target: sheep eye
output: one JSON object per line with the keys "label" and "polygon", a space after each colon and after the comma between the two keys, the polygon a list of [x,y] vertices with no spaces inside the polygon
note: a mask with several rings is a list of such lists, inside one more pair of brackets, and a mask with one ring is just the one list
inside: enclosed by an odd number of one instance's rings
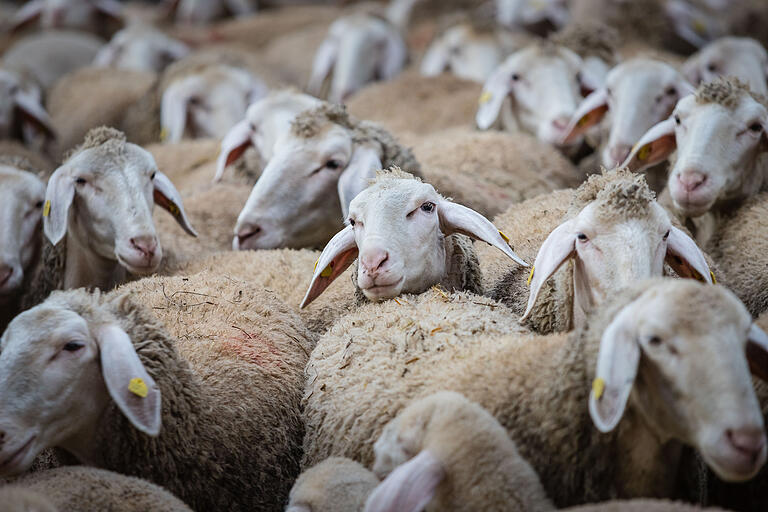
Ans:
{"label": "sheep eye", "polygon": [[675,115],[674,118],[676,125],[680,125],[681,123],[680,117],[677,115]]}
{"label": "sheep eye", "polygon": [[668,238],[670,234],[670,230],[669,230],[664,234],[663,239],[664,240],[666,241]]}
{"label": "sheep eye", "polygon": [[42,200],[36,202],[34,207],[37,209],[39,209],[43,207],[44,201]]}
{"label": "sheep eye", "polygon": [[657,336],[652,336],[648,339],[648,343],[653,346],[659,346],[662,342],[661,338]]}
{"label": "sheep eye", "polygon": [[326,163],[325,167],[326,167],[331,170],[336,170],[340,168],[341,167],[341,163],[337,160],[330,160]]}
{"label": "sheep eye", "polygon": [[717,71],[717,65],[713,63],[709,63],[707,67],[707,70],[713,73]]}
{"label": "sheep eye", "polygon": [[672,96],[677,95],[677,91],[674,87],[670,86],[665,91],[665,92],[668,96]]}
{"label": "sheep eye", "polygon": [[349,220],[349,224],[352,226],[355,226],[356,223],[355,220],[350,218]]}
{"label": "sheep eye", "polygon": [[520,79],[520,75],[517,73],[515,73],[511,75],[511,80],[514,81],[519,81]]}
{"label": "sheep eye", "polygon": [[156,176],[156,171],[153,171],[150,178],[152,180],[154,180]]}
{"label": "sheep eye", "polygon": [[77,177],[79,178],[76,178],[75,183],[79,185],[83,185],[87,183],[85,179],[81,177]]}
{"label": "sheep eye", "polygon": [[584,233],[580,233],[576,236],[578,240],[583,242],[588,240],[588,238]]}
{"label": "sheep eye", "polygon": [[434,210],[435,204],[431,202],[426,202],[421,205],[421,210],[427,213],[431,213]]}
{"label": "sheep eye", "polygon": [[749,130],[756,133],[760,132],[764,129],[763,128],[762,124],[758,122],[754,122],[749,126]]}
{"label": "sheep eye", "polygon": [[63,350],[70,352],[75,352],[84,347],[83,343],[71,341],[64,345]]}

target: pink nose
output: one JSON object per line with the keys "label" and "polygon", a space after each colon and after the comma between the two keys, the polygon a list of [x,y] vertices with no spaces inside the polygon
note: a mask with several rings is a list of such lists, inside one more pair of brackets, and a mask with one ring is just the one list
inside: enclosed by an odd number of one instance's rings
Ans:
{"label": "pink nose", "polygon": [[703,174],[698,171],[685,171],[677,175],[677,179],[680,183],[680,186],[688,193],[692,192],[703,185],[707,180],[707,175]]}
{"label": "pink nose", "polygon": [[561,116],[556,118],[552,121],[552,125],[558,130],[565,130],[567,127],[570,121],[570,117],[565,116]]}
{"label": "pink nose", "polygon": [[631,146],[623,144],[616,144],[609,149],[609,155],[615,165],[619,165],[624,162],[631,150]]}
{"label": "pink nose", "polygon": [[0,264],[0,287],[6,284],[13,274],[14,269],[11,265]]}
{"label": "pink nose", "polygon": [[749,455],[754,454],[760,451],[765,443],[765,438],[763,430],[755,427],[748,427],[739,429],[727,429],[726,434],[729,442],[739,451]]}
{"label": "pink nose", "polygon": [[360,262],[363,269],[368,275],[374,275],[385,269],[389,257],[388,252],[382,249],[376,248],[365,250],[365,252],[360,256]]}
{"label": "pink nose", "polygon": [[151,259],[155,252],[157,248],[157,240],[155,236],[149,235],[144,235],[136,237],[130,239],[131,244],[134,249],[142,253],[147,259]]}

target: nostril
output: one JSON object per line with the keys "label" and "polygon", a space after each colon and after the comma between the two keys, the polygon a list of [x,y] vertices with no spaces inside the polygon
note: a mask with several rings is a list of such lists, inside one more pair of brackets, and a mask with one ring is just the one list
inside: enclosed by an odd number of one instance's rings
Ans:
{"label": "nostril", "polygon": [[262,232],[262,228],[257,225],[253,225],[255,226],[250,226],[241,230],[237,233],[237,237],[240,243],[250,238],[254,237],[258,235]]}
{"label": "nostril", "polygon": [[560,130],[564,130],[568,126],[570,119],[569,117],[562,116],[557,118],[556,118],[552,121],[552,125],[557,129]]}
{"label": "nostril", "polygon": [[157,246],[157,241],[155,237],[135,237],[130,239],[130,242],[133,248],[140,252],[144,255],[149,257],[153,256],[156,250]]}
{"label": "nostril", "polygon": [[765,437],[762,429],[730,429],[726,430],[726,436],[733,447],[740,451],[748,454],[752,454],[760,451],[763,447],[765,443]]}
{"label": "nostril", "polygon": [[697,171],[691,171],[679,174],[677,178],[683,189],[688,192],[692,192],[704,185],[707,181],[707,175]]}

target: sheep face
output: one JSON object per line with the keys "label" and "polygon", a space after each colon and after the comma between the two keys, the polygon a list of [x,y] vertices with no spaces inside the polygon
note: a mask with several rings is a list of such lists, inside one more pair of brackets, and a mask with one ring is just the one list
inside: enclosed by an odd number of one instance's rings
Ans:
{"label": "sheep face", "polygon": [[338,229],[349,202],[357,192],[345,193],[347,183],[356,182],[349,186],[356,191],[362,190],[381,164],[378,153],[371,148],[354,142],[348,129],[329,122],[319,133],[308,139],[291,132],[283,134],[275,143],[273,155],[253,189],[237,221],[233,245],[235,249],[267,249],[283,247],[299,248],[323,245]]}
{"label": "sheep face", "polygon": [[169,2],[175,10],[175,17],[178,22],[192,24],[205,24],[224,16],[228,11],[238,16],[249,14],[255,11],[254,4],[257,3],[250,0],[180,0]]}
{"label": "sheep face", "polygon": [[764,95],[768,94],[768,87],[766,75],[768,71],[768,52],[761,44],[751,38],[723,37],[711,43],[686,61],[683,67],[683,72],[689,81],[695,85],[712,81],[716,78],[722,76],[734,76],[745,82],[753,91]]}
{"label": "sheep face", "polygon": [[460,78],[483,83],[504,58],[501,49],[492,34],[477,34],[469,25],[458,25],[448,29],[441,36],[431,43],[422,60],[420,68],[421,74],[427,76],[436,76],[448,70]]}
{"label": "sheep face", "polygon": [[650,288],[618,313],[602,335],[595,376],[602,381],[591,393],[589,408],[595,425],[603,432],[611,430],[619,421],[628,401],[661,439],[674,438],[697,448],[709,466],[726,481],[742,481],[751,478],[765,464],[766,446],[762,414],[755,395],[745,354],[755,349],[763,353],[768,346],[766,334],[754,325],[748,311],[730,291],[718,286],[708,286],[688,280],[665,280]]}
{"label": "sheep face", "polygon": [[146,373],[129,338],[114,319],[102,314],[96,322],[87,312],[93,306],[88,305],[80,309],[68,306],[62,294],[55,294],[44,303],[16,317],[0,339],[0,382],[3,386],[0,396],[0,430],[2,437],[0,448],[0,474],[7,476],[22,473],[30,467],[35,457],[43,450],[50,447],[62,447],[86,463],[93,463],[93,435],[104,412],[112,399],[137,428],[151,435],[157,435],[160,427],[160,394],[153,379]]}
{"label": "sheep face", "polygon": [[116,33],[108,44],[101,48],[94,60],[94,65],[100,67],[111,67],[131,70],[160,72],[169,64],[189,54],[189,48],[181,42],[172,39],[161,32],[141,25],[133,25]]}
{"label": "sheep face", "polygon": [[579,74],[583,64],[582,60],[574,53],[567,49],[556,47],[543,51],[537,46],[532,46],[517,52],[505,60],[491,75],[485,83],[476,117],[477,126],[482,129],[488,129],[502,113],[502,108],[505,98],[510,97],[512,105],[511,119],[505,119],[505,124],[510,125],[511,129],[518,129],[534,135],[541,140],[558,145],[564,137],[566,128],[581,98]]}
{"label": "sheep face", "polygon": [[377,80],[387,80],[398,74],[403,67],[407,57],[407,49],[401,35],[394,26],[381,19],[365,14],[356,14],[339,19],[331,25],[328,36],[318,49],[313,63],[313,67],[307,91],[316,96],[322,96],[324,82],[330,77],[330,91],[327,98],[332,102],[340,103],[368,83]]}
{"label": "sheep face", "polygon": [[169,210],[189,234],[194,234],[183,210],[179,194],[165,175],[159,172],[152,156],[140,147],[113,139],[99,146],[81,151],[54,172],[48,184],[44,209],[44,232],[54,245],[68,232],[72,245],[83,249],[97,260],[117,262],[131,273],[140,275],[152,273],[159,267],[162,254],[152,218],[152,211],[155,203]]}
{"label": "sheep face", "polygon": [[196,138],[203,137],[221,138],[245,115],[248,105],[264,96],[267,91],[266,87],[249,72],[229,66],[222,66],[177,80],[168,87],[163,94],[161,106],[161,122],[163,129],[163,135],[168,142],[178,142],[185,136]]}
{"label": "sheep face", "polygon": [[32,23],[39,22],[40,27],[44,29],[62,28],[87,29],[93,28],[93,15],[98,14],[104,15],[114,19],[121,20],[122,14],[122,8],[119,3],[111,0],[36,0],[27,3],[18,10],[11,21],[13,29],[17,29]]}
{"label": "sheep face", "polygon": [[0,202],[0,249],[0,305],[18,291],[24,277],[24,273],[28,271],[40,246],[39,230],[41,226],[45,186],[42,181],[32,174],[7,165],[0,165],[0,195],[4,196]]}
{"label": "sheep face", "polygon": [[550,234],[540,248],[530,280],[531,291],[524,319],[530,314],[543,284],[566,260],[573,259],[573,316],[575,325],[582,325],[589,311],[606,300],[609,296],[639,280],[662,275],[665,261],[682,276],[690,276],[711,282],[710,271],[702,253],[691,238],[671,224],[668,214],[652,197],[645,184],[640,184],[635,180],[604,189],[573,218],[563,223]]}
{"label": "sheep face", "polygon": [[38,88],[22,82],[18,75],[4,70],[0,70],[0,139],[16,138],[22,140],[28,145],[38,145],[47,137],[52,137],[54,132],[49,116],[42,105],[40,92]]}
{"label": "sheep face", "polygon": [[670,172],[668,186],[676,206],[688,216],[698,216],[708,211],[717,202],[739,199],[749,195],[748,191],[757,189],[762,178],[759,172],[746,172],[754,168],[758,155],[765,147],[768,112],[764,106],[745,94],[733,108],[717,103],[698,103],[693,96],[681,100],[675,110],[671,123],[677,147],[677,159]]}

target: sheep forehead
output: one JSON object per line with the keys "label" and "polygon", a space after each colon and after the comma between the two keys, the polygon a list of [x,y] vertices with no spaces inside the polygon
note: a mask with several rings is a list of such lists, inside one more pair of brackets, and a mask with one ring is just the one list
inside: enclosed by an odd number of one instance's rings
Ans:
{"label": "sheep forehead", "polygon": [[26,171],[20,170],[14,167],[0,163],[0,183],[2,183],[0,190],[5,190],[10,188],[14,188],[14,195],[28,191],[31,193],[42,191],[44,194],[45,186],[41,180],[34,175]]}
{"label": "sheep forehead", "polygon": [[701,105],[712,104],[716,104],[721,105],[734,111],[741,103],[750,101],[766,105],[766,99],[750,91],[749,86],[734,77],[728,77],[726,78],[718,78],[710,82],[700,85],[696,91],[694,96],[697,104]]}
{"label": "sheep forehead", "polygon": [[440,197],[432,186],[415,179],[389,178],[379,178],[373,184],[356,196],[350,204],[350,213],[362,217],[369,215],[374,215],[378,217],[400,217],[402,213],[408,213],[408,209],[414,207],[414,201],[425,201],[430,200],[434,202],[440,201]]}
{"label": "sheep forehead", "polygon": [[74,312],[64,308],[47,305],[42,305],[22,313],[11,322],[0,340],[0,357],[7,360],[8,356],[15,358],[23,354],[39,352],[41,347],[51,345],[60,337],[68,333],[76,331],[87,335],[87,325],[81,316]]}
{"label": "sheep forehead", "polygon": [[316,137],[321,135],[330,129],[335,125],[348,129],[353,128],[353,121],[347,113],[345,107],[328,103],[324,103],[320,106],[303,112],[294,119],[291,125],[291,133],[298,137],[306,139]]}
{"label": "sheep forehead", "polygon": [[[204,81],[208,88],[216,88],[228,85],[235,85],[243,87],[248,87],[253,80],[253,76],[247,71],[228,65],[222,65],[220,66],[211,66],[203,69],[198,76]],[[184,81],[191,81],[197,77],[193,75],[185,78]]]}
{"label": "sheep forehead", "polygon": [[76,169],[86,169],[98,176],[106,176],[119,173],[128,176],[135,176],[147,171],[151,172],[157,169],[154,159],[150,153],[136,145],[117,140],[110,140],[97,147],[84,150],[72,157],[67,163]]}
{"label": "sheep forehead", "polygon": [[720,57],[726,59],[739,57],[745,53],[751,53],[757,57],[763,59],[768,58],[768,53],[764,47],[758,42],[750,38],[730,37],[726,37],[718,40],[709,45],[700,52],[705,58]]}
{"label": "sheep forehead", "polygon": [[539,67],[550,66],[555,63],[563,62],[570,66],[575,68],[579,59],[572,51],[550,43],[539,43],[529,46],[521,50],[510,56],[506,62],[507,66],[511,69],[523,67]]}
{"label": "sheep forehead", "polygon": [[676,70],[667,64],[659,61],[643,58],[636,58],[624,62],[613,68],[608,75],[606,81],[609,86],[616,86],[619,82],[630,83],[639,75],[657,77],[659,82],[671,81],[677,78],[678,74]]}

